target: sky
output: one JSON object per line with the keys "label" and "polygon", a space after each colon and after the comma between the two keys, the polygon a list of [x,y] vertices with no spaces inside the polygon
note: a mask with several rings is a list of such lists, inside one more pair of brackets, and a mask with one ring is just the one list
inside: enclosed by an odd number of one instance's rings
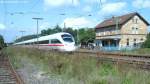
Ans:
{"label": "sky", "polygon": [[112,17],[113,16],[123,15],[127,13],[136,12],[137,12],[142,16],[150,23],[150,15],[149,17],[150,9],[150,0],[0,0],[0,33],[4,38],[6,42],[12,42],[17,38],[21,37],[22,35],[21,31],[25,31],[23,34],[24,35],[36,34],[36,20],[32,19],[37,17],[39,18],[43,18],[43,20],[39,20],[39,32],[43,29],[52,28],[58,24],[62,27],[63,27],[64,23],[65,23],[67,27],[72,27],[75,29],[86,27],[87,28],[93,28],[99,23],[104,20]]}

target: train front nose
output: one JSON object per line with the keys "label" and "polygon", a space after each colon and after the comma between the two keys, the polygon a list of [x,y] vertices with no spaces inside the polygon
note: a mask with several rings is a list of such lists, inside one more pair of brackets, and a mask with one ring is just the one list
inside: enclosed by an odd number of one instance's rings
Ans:
{"label": "train front nose", "polygon": [[70,43],[72,44],[65,44],[65,51],[75,51],[76,49],[75,45],[73,44],[75,43]]}

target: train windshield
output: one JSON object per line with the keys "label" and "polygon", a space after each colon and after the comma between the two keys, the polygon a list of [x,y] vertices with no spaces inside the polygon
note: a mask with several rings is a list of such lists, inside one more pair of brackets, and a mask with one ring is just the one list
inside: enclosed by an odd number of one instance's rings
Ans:
{"label": "train windshield", "polygon": [[63,34],[65,35],[62,35],[62,39],[66,42],[73,42],[72,36],[67,34]]}

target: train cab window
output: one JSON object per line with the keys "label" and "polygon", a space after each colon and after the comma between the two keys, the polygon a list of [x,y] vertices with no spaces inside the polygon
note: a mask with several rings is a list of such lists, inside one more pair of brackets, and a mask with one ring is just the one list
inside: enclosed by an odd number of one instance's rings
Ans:
{"label": "train cab window", "polygon": [[45,40],[43,41],[39,41],[39,44],[48,44],[49,42],[49,40]]}
{"label": "train cab window", "polygon": [[62,37],[71,37],[71,36],[67,34],[63,34],[65,35],[62,35]]}
{"label": "train cab window", "polygon": [[72,36],[67,34],[63,34],[65,35],[62,35],[62,39],[66,42],[73,42]]}
{"label": "train cab window", "polygon": [[72,38],[63,38],[64,41],[69,42],[73,42]]}
{"label": "train cab window", "polygon": [[51,42],[53,44],[57,44],[62,43],[57,39],[52,39]]}

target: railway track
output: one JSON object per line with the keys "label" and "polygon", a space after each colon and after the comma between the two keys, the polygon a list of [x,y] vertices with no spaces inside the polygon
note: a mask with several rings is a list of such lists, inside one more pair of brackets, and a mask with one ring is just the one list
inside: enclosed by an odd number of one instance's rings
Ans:
{"label": "railway track", "polygon": [[103,61],[110,61],[120,63],[125,63],[138,65],[138,67],[146,69],[150,69],[150,55],[133,55],[129,54],[115,53],[102,52],[90,51],[76,51],[73,53],[83,54],[87,54],[87,56],[90,56],[95,57],[100,60]]}
{"label": "railway track", "polygon": [[75,53],[81,53],[94,54],[97,56],[104,56],[102,55],[109,57],[107,56],[119,57],[117,56],[122,57],[138,58],[140,58],[144,59],[142,58],[146,59],[150,59],[150,55],[145,55],[131,54],[119,53],[113,52],[109,52],[95,51],[75,51]]}
{"label": "railway track", "polygon": [[5,55],[4,56],[1,52],[0,54],[0,84],[24,84],[20,77],[19,76],[15,71],[13,67],[12,66],[12,65],[9,60],[9,57]]}

